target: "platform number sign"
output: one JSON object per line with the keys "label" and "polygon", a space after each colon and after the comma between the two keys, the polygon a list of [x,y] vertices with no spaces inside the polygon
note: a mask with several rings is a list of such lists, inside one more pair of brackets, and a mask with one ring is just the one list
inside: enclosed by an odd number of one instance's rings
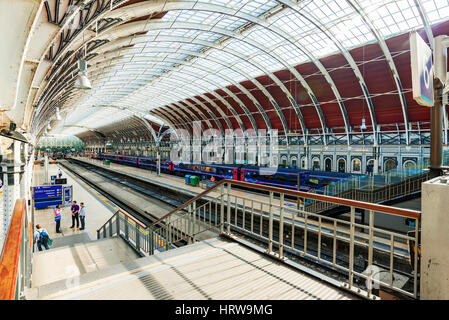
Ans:
{"label": "platform number sign", "polygon": [[412,83],[413,97],[416,102],[421,105],[430,107],[434,105],[434,96],[433,81],[434,75],[432,55],[432,51],[425,41],[421,37],[417,32],[412,32],[410,36],[411,65],[412,75]]}

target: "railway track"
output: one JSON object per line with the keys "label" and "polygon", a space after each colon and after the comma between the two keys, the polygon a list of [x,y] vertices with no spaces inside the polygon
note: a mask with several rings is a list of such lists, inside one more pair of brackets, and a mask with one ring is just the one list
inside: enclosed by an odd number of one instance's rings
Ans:
{"label": "railway track", "polygon": [[[104,195],[115,202],[137,218],[138,220],[147,225],[152,221],[155,221],[158,216],[129,204],[129,202],[123,200],[115,194],[104,190],[95,183],[88,181],[85,176],[80,174],[74,167],[81,167],[86,171],[90,171],[113,183],[121,184],[126,188],[134,188],[134,191],[139,192],[143,196],[150,197],[164,203],[167,209],[167,212],[190,199],[186,196],[183,200],[178,195],[170,195],[156,188],[148,187],[148,183],[144,181],[137,181],[138,179],[130,177],[124,178],[122,174],[104,169],[85,163],[71,161],[69,165],[64,165],[64,167],[73,172],[84,181]],[[304,257],[299,258],[295,256],[295,252],[290,255],[293,261],[294,260],[313,269],[322,269],[324,266],[317,265],[312,261]],[[399,263],[396,272],[404,276],[411,277],[407,265],[405,254]],[[237,231],[241,237],[251,242],[256,245],[261,245],[260,240],[252,239],[251,236],[244,232]],[[295,234],[297,233],[295,239],[301,239],[303,234],[302,225],[295,225]],[[388,268],[388,263],[379,259],[376,264],[381,267]],[[339,258],[344,264],[347,259],[347,257],[343,251]],[[384,249],[380,247],[377,249],[379,253],[378,257],[382,257]],[[329,274],[336,273],[342,273],[338,270],[331,270]],[[326,253],[326,249],[321,250],[322,258]],[[298,242],[297,246],[300,247],[304,245]],[[314,247],[308,246],[312,251]],[[309,230],[309,233],[313,232],[313,230]],[[363,268],[363,262],[360,267]],[[364,250],[361,246],[359,249]]]}

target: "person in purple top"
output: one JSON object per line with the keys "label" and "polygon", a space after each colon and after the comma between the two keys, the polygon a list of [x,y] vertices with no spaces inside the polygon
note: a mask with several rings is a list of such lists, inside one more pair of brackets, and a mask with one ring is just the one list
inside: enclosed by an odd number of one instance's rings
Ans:
{"label": "person in purple top", "polygon": [[76,227],[79,228],[79,206],[78,206],[76,201],[73,201],[73,203],[71,207],[72,217],[72,226],[69,228],[74,228],[75,226],[75,219],[76,221]]}

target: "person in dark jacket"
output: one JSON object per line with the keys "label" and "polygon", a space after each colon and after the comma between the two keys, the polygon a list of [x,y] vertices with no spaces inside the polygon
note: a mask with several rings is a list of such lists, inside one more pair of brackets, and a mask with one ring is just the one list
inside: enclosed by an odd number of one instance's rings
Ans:
{"label": "person in dark jacket", "polygon": [[76,201],[73,201],[73,203],[71,207],[72,217],[72,226],[69,228],[74,228],[75,226],[75,220],[76,222],[76,227],[79,228],[79,206],[78,206]]}

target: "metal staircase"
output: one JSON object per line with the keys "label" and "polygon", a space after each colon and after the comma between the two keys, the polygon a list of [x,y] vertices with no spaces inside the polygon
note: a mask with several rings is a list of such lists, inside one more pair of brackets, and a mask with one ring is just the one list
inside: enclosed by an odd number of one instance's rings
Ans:
{"label": "metal staircase", "polygon": [[[417,297],[418,289],[418,257],[409,258],[409,247],[417,249],[417,233],[401,233],[375,227],[375,215],[379,213],[409,218],[415,222],[413,230],[418,231],[420,220],[420,213],[415,211],[391,207],[370,203],[332,197],[232,180],[222,180],[213,187],[198,195],[151,224],[146,226],[124,212],[118,211],[97,233],[99,239],[112,236],[120,236],[143,255],[149,255],[172,250],[186,244],[207,239],[221,235],[225,235],[235,239],[244,239],[264,248],[267,254],[283,261],[297,256],[330,269],[344,276],[344,282],[347,289],[373,299],[372,286],[364,284],[373,282],[377,285],[405,296]],[[304,198],[337,206],[345,206],[350,214],[350,221],[324,216],[287,206],[286,197]],[[232,186],[243,187],[247,190],[263,191],[267,192],[265,201],[248,198],[249,193],[233,190]],[[368,225],[356,222],[356,210],[367,210],[369,217]],[[219,197],[210,197],[213,191],[219,191]]]}

